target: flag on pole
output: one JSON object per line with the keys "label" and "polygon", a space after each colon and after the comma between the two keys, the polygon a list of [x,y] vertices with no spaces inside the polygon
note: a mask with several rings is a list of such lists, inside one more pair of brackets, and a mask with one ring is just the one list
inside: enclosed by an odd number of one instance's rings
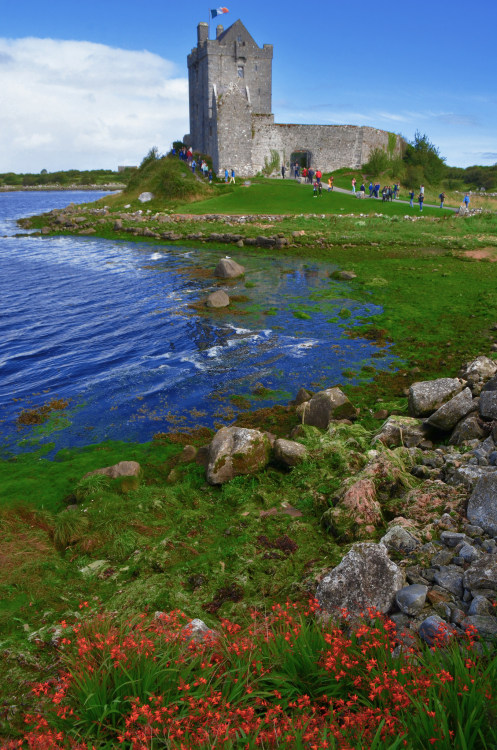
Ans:
{"label": "flag on pole", "polygon": [[228,13],[230,11],[225,7],[220,7],[216,9],[211,9],[211,18],[213,19],[218,16],[221,15]]}

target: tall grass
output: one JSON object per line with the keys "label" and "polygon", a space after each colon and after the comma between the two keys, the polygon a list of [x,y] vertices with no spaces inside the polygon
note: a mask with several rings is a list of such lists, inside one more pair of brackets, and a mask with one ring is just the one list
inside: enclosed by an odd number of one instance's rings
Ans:
{"label": "tall grass", "polygon": [[[265,614],[253,611],[249,622],[243,627],[226,620],[202,639],[193,638],[185,616],[180,611],[121,622],[116,616],[100,614],[65,630],[63,667],[58,678],[33,687],[41,706],[36,716],[25,717],[30,727],[23,739],[31,748],[108,748],[118,744],[130,750],[206,748],[330,748],[341,750],[376,748],[419,750],[430,747],[461,750],[491,750],[497,741],[497,653],[474,642],[473,635],[433,648],[397,640],[394,624],[371,611],[359,621],[352,622],[344,612],[342,618],[323,624],[316,601],[311,601],[307,609],[295,604],[275,605]],[[21,747],[14,741],[4,748]]]}

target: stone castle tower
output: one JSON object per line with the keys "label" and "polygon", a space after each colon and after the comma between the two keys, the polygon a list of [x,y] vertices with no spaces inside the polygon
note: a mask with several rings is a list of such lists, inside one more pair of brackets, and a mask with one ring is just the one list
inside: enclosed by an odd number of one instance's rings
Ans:
{"label": "stone castle tower", "polygon": [[[239,176],[251,176],[272,166],[278,173],[282,164],[288,165],[295,160],[325,171],[330,171],[343,167],[357,168],[367,161],[371,150],[376,147],[392,147],[388,132],[368,127],[328,125],[293,125],[275,124],[272,109],[272,70],[273,46],[268,44],[259,47],[241,21],[237,21],[225,31],[222,25],[217,26],[215,39],[210,40],[208,23],[199,23],[197,29],[197,45],[188,56],[190,127],[190,134],[184,138],[194,150],[211,155],[215,173],[222,175],[225,168],[234,169]],[[396,149],[400,149],[401,139],[397,136]]]}

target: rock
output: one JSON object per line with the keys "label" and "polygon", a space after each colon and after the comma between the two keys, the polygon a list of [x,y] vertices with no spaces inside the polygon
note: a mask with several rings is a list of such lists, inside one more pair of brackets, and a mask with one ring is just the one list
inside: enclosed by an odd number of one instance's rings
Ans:
{"label": "rock", "polygon": [[185,463],[190,462],[195,460],[198,452],[196,447],[191,445],[186,445],[181,453],[178,458],[179,463]]}
{"label": "rock", "polygon": [[472,600],[468,611],[468,615],[471,616],[477,615],[482,616],[493,616],[496,611],[491,602],[484,596],[478,595]]}
{"label": "rock", "polygon": [[116,219],[115,223],[114,221],[113,230],[115,231],[119,231],[123,229],[123,223],[121,219]]}
{"label": "rock", "polygon": [[304,388],[300,388],[297,394],[294,402],[295,406],[299,406],[299,405],[308,401],[312,398],[313,394]]}
{"label": "rock", "polygon": [[466,630],[471,627],[476,629],[481,637],[489,636],[493,637],[497,636],[497,617],[481,615],[473,615],[465,618],[462,623],[462,628]]}
{"label": "rock", "polygon": [[336,271],[331,274],[331,278],[338,280],[346,281],[355,279],[358,276],[352,271],[341,270],[343,271]]}
{"label": "rock", "polygon": [[337,614],[342,607],[352,614],[359,614],[371,607],[383,613],[387,613],[393,604],[396,592],[403,586],[403,575],[399,567],[389,559],[386,548],[383,544],[367,543],[358,543],[353,546],[337,567],[325,575],[317,587],[316,596],[322,609],[328,614]]}
{"label": "rock", "polygon": [[392,415],[387,420],[376,435],[374,441],[378,440],[388,447],[395,447],[399,446],[414,447],[418,445],[425,439],[427,431],[420,420],[410,417],[404,416]]}
{"label": "rock", "polygon": [[103,571],[109,564],[109,560],[95,560],[86,566],[80,569],[80,573],[85,577],[93,575],[97,575]]}
{"label": "rock", "polygon": [[463,594],[463,576],[460,569],[457,566],[441,565],[439,570],[435,572],[434,577],[436,583],[444,589],[448,591],[458,598],[461,598]]}
{"label": "rock", "polygon": [[486,356],[480,356],[471,362],[464,365],[459,373],[459,377],[467,381],[474,395],[479,395],[483,384],[493,377],[497,372],[497,364]]}
{"label": "rock", "polygon": [[466,563],[472,563],[480,557],[476,548],[469,544],[464,544],[459,551],[458,556]]}
{"label": "rock", "polygon": [[222,484],[239,475],[253,474],[266,466],[269,460],[270,450],[269,442],[264,434],[257,430],[235,427],[224,427],[219,430],[214,437],[209,447],[207,471],[207,481],[211,484]]}
{"label": "rock", "polygon": [[485,437],[486,433],[477,415],[472,412],[456,425],[451,435],[449,442],[450,445],[460,445],[466,441],[476,439],[480,440]]}
{"label": "rock", "polygon": [[209,295],[206,301],[207,307],[214,308],[223,308],[229,306],[230,302],[230,298],[225,292],[221,290],[217,290]]}
{"label": "rock", "polygon": [[196,643],[200,643],[207,640],[212,641],[216,640],[219,634],[214,630],[208,627],[201,619],[195,618],[190,621],[182,630],[181,633],[184,640],[189,641],[193,641]]}
{"label": "rock", "polygon": [[462,542],[464,543],[468,541],[466,534],[457,532],[447,531],[443,531],[440,536],[440,541],[446,546],[451,548],[455,547]]}
{"label": "rock", "polygon": [[373,418],[379,420],[384,421],[388,418],[389,414],[388,410],[386,409],[381,409],[374,413]]}
{"label": "rock", "polygon": [[412,584],[399,590],[396,595],[396,602],[401,612],[407,615],[414,616],[418,615],[424,607],[428,590],[428,586],[419,584]]}
{"label": "rock", "polygon": [[421,542],[415,537],[404,527],[398,525],[396,526],[391,526],[379,542],[383,544],[389,549],[391,549],[408,554],[421,545]]}
{"label": "rock", "polygon": [[154,194],[150,192],[143,192],[138,196],[138,200],[142,203],[148,202],[154,199]]}
{"label": "rock", "polygon": [[287,467],[291,468],[297,465],[307,458],[308,452],[306,448],[301,444],[293,441],[282,439],[275,440],[273,448],[274,452],[274,456],[277,461]]}
{"label": "rock", "polygon": [[459,393],[443,405],[426,420],[426,424],[438,429],[446,431],[450,430],[473,409],[473,398],[470,388],[466,388]]}
{"label": "rock", "polygon": [[496,556],[490,556],[486,555],[474,563],[464,572],[463,579],[463,586],[472,593],[473,597],[480,595],[484,596],[489,595],[495,596],[497,589],[497,560]]}
{"label": "rock", "polygon": [[410,386],[408,399],[409,415],[417,417],[427,417],[438,409],[463,389],[463,384],[459,379],[449,378],[436,379],[438,380],[417,382]]}
{"label": "rock", "polygon": [[243,266],[240,265],[232,259],[228,258],[223,258],[218,263],[214,271],[214,276],[225,279],[236,278],[244,274],[245,270]]}
{"label": "rock", "polygon": [[467,517],[471,523],[482,527],[485,532],[492,536],[497,536],[497,473],[492,473],[480,477],[476,483],[468,502],[467,513]]}
{"label": "rock", "polygon": [[302,404],[298,408],[302,410],[302,423],[323,429],[327,429],[333,419],[355,419],[358,412],[339,387],[334,387],[316,393],[309,401]]}
{"label": "rock", "polygon": [[134,461],[122,461],[114,465],[94,470],[84,475],[83,479],[95,475],[104,475],[114,479],[127,476],[137,476],[140,474],[141,468],[139,463]]}
{"label": "rock", "polygon": [[427,618],[422,622],[419,628],[419,636],[430,646],[435,644],[447,642],[450,638],[453,632],[449,625],[442,619],[439,616],[435,615]]}
{"label": "rock", "polygon": [[479,412],[480,416],[486,419],[497,419],[497,391],[493,390],[487,390],[483,389],[480,395],[479,402]]}

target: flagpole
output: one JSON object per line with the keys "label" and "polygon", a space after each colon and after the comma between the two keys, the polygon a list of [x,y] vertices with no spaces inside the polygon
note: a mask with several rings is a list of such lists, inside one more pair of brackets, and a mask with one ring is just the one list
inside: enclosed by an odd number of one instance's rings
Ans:
{"label": "flagpole", "polygon": [[210,27],[211,13],[209,8],[208,13],[208,39],[210,39]]}

